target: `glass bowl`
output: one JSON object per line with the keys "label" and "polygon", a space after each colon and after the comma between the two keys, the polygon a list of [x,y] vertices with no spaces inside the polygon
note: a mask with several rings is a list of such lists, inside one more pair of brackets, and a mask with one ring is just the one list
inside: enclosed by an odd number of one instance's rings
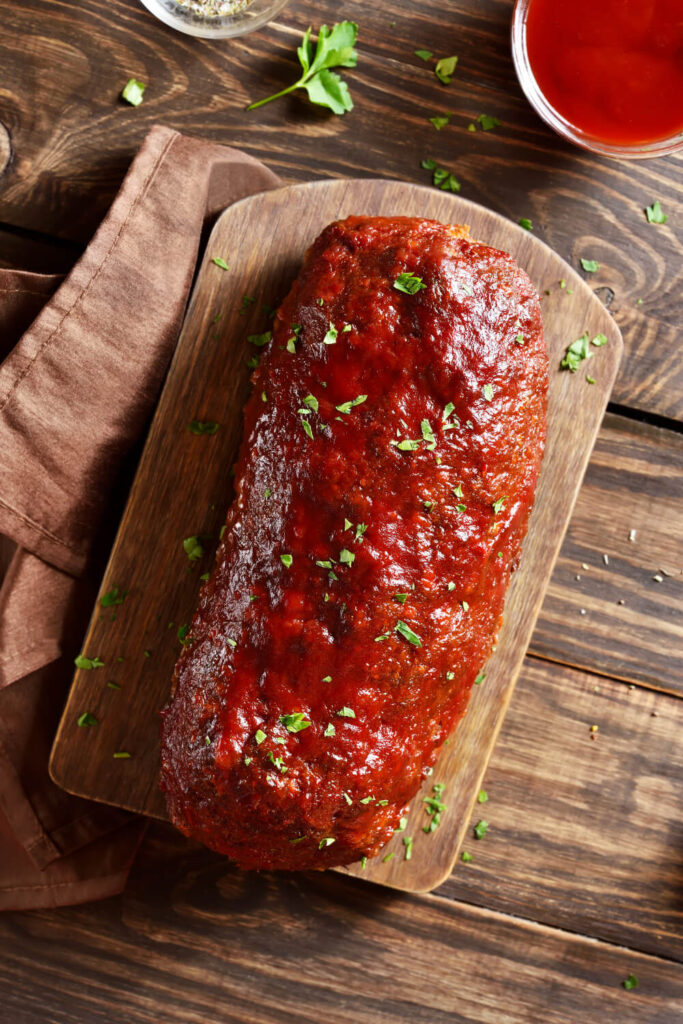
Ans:
{"label": "glass bowl", "polygon": [[[206,0],[205,4],[198,0],[140,0],[144,7],[165,24],[183,33],[197,37],[219,39],[239,36],[260,28],[285,7],[289,0]],[[202,7],[212,8],[219,13],[211,14],[200,13]]]}
{"label": "glass bowl", "polygon": [[679,132],[670,137],[649,142],[630,145],[613,144],[587,134],[564,118],[548,101],[536,81],[528,58],[526,36],[526,26],[528,10],[533,0],[516,0],[512,18],[511,36],[512,56],[518,80],[529,102],[539,116],[561,136],[576,145],[595,153],[609,157],[625,159],[640,159],[668,155],[683,149],[683,133]]}

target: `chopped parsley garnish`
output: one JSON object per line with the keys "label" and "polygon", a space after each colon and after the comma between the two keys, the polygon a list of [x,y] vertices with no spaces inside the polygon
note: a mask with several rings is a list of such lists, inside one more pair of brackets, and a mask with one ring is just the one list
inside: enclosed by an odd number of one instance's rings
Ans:
{"label": "chopped parsley garnish", "polygon": [[453,494],[457,497],[463,497],[463,492],[462,485],[463,484],[459,483],[453,489]]}
{"label": "chopped parsley garnish", "polygon": [[304,431],[307,436],[312,440],[314,439],[314,436],[312,428],[310,424],[307,420],[302,418],[301,423]]}
{"label": "chopped parsley garnish", "polygon": [[478,794],[477,799],[478,803],[482,804],[488,801],[488,795],[486,790],[481,789]]}
{"label": "chopped parsley garnish", "polygon": [[353,801],[351,797],[344,790],[342,794],[346,802],[349,806],[352,805]]}
{"label": "chopped parsley garnish", "polygon": [[446,422],[451,415],[454,411],[455,407],[453,403],[449,402],[445,407],[442,416],[442,422]]}
{"label": "chopped parsley garnish", "polygon": [[332,723],[328,723],[324,731],[323,735],[326,737],[332,737],[336,735],[336,731],[335,727]]}
{"label": "chopped parsley garnish", "polygon": [[352,525],[351,521],[346,518],[345,517],[344,522],[343,531],[345,532],[353,528],[353,523]]}
{"label": "chopped parsley garnish", "polygon": [[364,394],[362,394],[351,400],[335,407],[340,413],[349,414],[353,408],[365,402],[368,396]]}
{"label": "chopped parsley garnish", "polygon": [[414,275],[409,272],[403,272],[393,281],[393,288],[398,291],[408,294],[413,295],[426,287],[421,277]]}
{"label": "chopped parsley garnish", "polygon": [[423,440],[427,442],[427,446],[428,450],[434,450],[436,446],[436,439],[428,419],[422,419],[420,426]]}
{"label": "chopped parsley garnish", "polygon": [[455,590],[456,586],[455,582],[450,582],[447,584],[447,588],[449,592]]}
{"label": "chopped parsley garnish", "polygon": [[414,646],[418,647],[422,647],[422,640],[406,623],[401,620],[398,620],[394,628],[397,633]]}
{"label": "chopped parsley garnish", "polygon": [[358,25],[350,21],[343,21],[333,25],[331,29],[326,25],[321,25],[315,50],[310,39],[312,28],[308,28],[304,34],[301,44],[297,49],[297,54],[303,73],[295,83],[266,98],[250,104],[246,109],[250,111],[301,88],[305,89],[311,102],[329,109],[339,116],[354,108],[347,84],[339,75],[330,69],[336,67],[356,67],[357,53],[354,47],[358,30]]}
{"label": "chopped parsley garnish", "polygon": [[293,336],[287,340],[286,346],[286,350],[291,354],[295,354],[296,350],[296,338]]}
{"label": "chopped parsley garnish", "polygon": [[95,716],[88,712],[84,712],[78,717],[77,722],[78,727],[88,727],[97,725],[98,721]]}
{"label": "chopped parsley garnish", "polygon": [[585,378],[586,382],[592,385],[596,383],[596,379],[591,376],[587,374]]}
{"label": "chopped parsley garnish", "polygon": [[126,751],[118,751],[113,753],[113,759],[129,759],[132,755]]}
{"label": "chopped parsley garnish", "polygon": [[424,49],[418,49],[413,52],[417,56],[422,60],[426,62],[430,60],[433,55],[432,51]]}
{"label": "chopped parsley garnish", "polygon": [[138,106],[143,102],[144,94],[146,88],[146,84],[132,78],[130,78],[123,88],[121,93],[121,97],[124,101],[133,106]]}
{"label": "chopped parsley garnish", "polygon": [[521,217],[518,222],[521,227],[528,231],[533,231],[533,226],[532,222],[529,218]]}
{"label": "chopped parsley garnish", "polygon": [[335,838],[331,837],[326,837],[321,839],[319,845],[320,850],[331,845],[335,842]]}
{"label": "chopped parsley garnish", "polygon": [[466,505],[461,503],[455,506],[456,511],[459,513],[464,513],[466,510]]}
{"label": "chopped parsley garnish", "polygon": [[392,441],[391,444],[401,451],[414,451],[419,449],[421,442],[419,439],[407,439],[400,441]]}
{"label": "chopped parsley garnish", "polygon": [[476,119],[482,131],[489,131],[501,125],[501,122],[498,118],[484,114],[480,114]]}
{"label": "chopped parsley garnish", "polygon": [[455,673],[452,671],[447,671],[446,674],[446,678],[448,681],[452,681],[455,677]]}
{"label": "chopped parsley garnish", "polygon": [[491,401],[493,396],[493,389],[492,384],[488,383],[483,386],[483,396],[486,401]]}
{"label": "chopped parsley garnish", "polygon": [[100,599],[100,605],[104,608],[122,604],[130,591],[123,591],[122,593],[116,585],[111,590],[102,595]]}
{"label": "chopped parsley garnish", "polygon": [[189,625],[182,625],[178,627],[177,633],[177,637],[181,644],[185,644],[189,631]]}
{"label": "chopped parsley garnish", "polygon": [[474,685],[479,685],[483,682],[486,677],[486,673],[482,670],[477,675],[474,681]]}
{"label": "chopped parsley garnish", "polygon": [[192,420],[188,425],[189,432],[198,436],[212,436],[218,431],[220,424],[214,421],[206,421]]}
{"label": "chopped parsley garnish", "polygon": [[349,566],[352,566],[355,559],[355,554],[347,549],[344,548],[340,550],[339,561],[341,564],[345,564]]}
{"label": "chopped parsley garnish", "polygon": [[329,328],[325,335],[323,339],[323,344],[330,345],[335,344],[338,336],[338,332],[336,328],[332,322],[329,322]]}
{"label": "chopped parsley garnish", "polygon": [[441,58],[437,63],[434,72],[436,76],[443,85],[448,85],[455,70],[458,60],[458,56],[449,56],[451,57]]}
{"label": "chopped parsley garnish", "polygon": [[212,258],[212,262],[217,266],[222,269],[226,271],[230,268],[225,260],[225,259],[219,256],[217,256]]}
{"label": "chopped parsley garnish", "polygon": [[461,602],[461,606],[464,612],[467,612],[469,609],[469,603],[464,600]]}
{"label": "chopped parsley garnish", "polygon": [[103,667],[105,663],[96,656],[92,659],[82,655],[80,655],[75,658],[74,664],[78,669],[89,670]]}
{"label": "chopped parsley garnish", "polygon": [[205,736],[205,744],[207,747],[211,745],[211,741],[209,736]]}
{"label": "chopped parsley garnish", "polygon": [[404,605],[409,595],[408,593],[400,593],[393,595],[393,599],[397,601],[402,605]]}
{"label": "chopped parsley garnish", "polygon": [[256,732],[254,737],[257,745],[261,745],[267,737],[267,735],[263,730],[259,729]]}
{"label": "chopped parsley garnish", "polygon": [[502,510],[505,508],[505,503],[507,499],[507,495],[503,497],[498,499],[492,503],[494,514],[498,514]]}
{"label": "chopped parsley garnish", "polygon": [[450,121],[450,114],[445,114],[443,115],[436,115],[429,118],[430,123],[432,124],[437,131],[439,131],[443,128],[449,125]]}
{"label": "chopped parsley garnish", "polygon": [[364,870],[367,864],[367,856],[363,855],[360,861],[361,869]]}
{"label": "chopped parsley garnish", "polygon": [[339,717],[355,719],[357,714],[350,708],[345,706],[336,712]]}
{"label": "chopped parsley garnish", "polygon": [[318,413],[319,405],[317,398],[311,394],[308,394],[303,400],[303,404],[313,411],[314,413]]}
{"label": "chopped parsley garnish", "polygon": [[255,304],[256,300],[254,297],[244,294],[241,300],[241,305],[238,312],[241,315],[245,314],[249,309],[251,305]]}
{"label": "chopped parsley garnish", "polygon": [[379,635],[374,638],[374,642],[378,642],[383,641],[389,638],[392,635],[389,633],[385,633]]}
{"label": "chopped parsley garnish", "polygon": [[289,733],[297,733],[311,726],[312,723],[308,720],[303,712],[294,712],[280,717],[280,721],[285,727]]}
{"label": "chopped parsley garnish", "polygon": [[[590,350],[589,344],[589,336],[587,330],[581,337],[577,339],[569,345],[563,358],[560,364],[560,369],[567,369],[573,373],[577,371],[581,363],[587,359],[592,358],[593,354]],[[608,344],[608,338],[602,333],[598,333],[590,342],[595,347],[601,347]]]}
{"label": "chopped parsley garnish", "polygon": [[382,858],[382,862],[385,863],[391,860],[395,856],[395,852],[389,852]]}
{"label": "chopped parsley garnish", "polygon": [[121,686],[117,683],[113,681],[108,681],[107,683],[107,687],[116,690],[120,690]]}
{"label": "chopped parsley garnish", "polygon": [[271,761],[276,768],[283,774],[287,772],[288,768],[284,763],[283,758],[279,755],[276,757],[273,751],[269,751],[267,755],[267,759]]}
{"label": "chopped parsley garnish", "polygon": [[367,796],[369,797],[362,798],[359,802],[364,805],[366,805],[374,801],[376,797],[372,796]]}
{"label": "chopped parsley garnish", "polygon": [[522,345],[525,343],[525,339],[523,333],[522,334],[521,332],[516,335],[515,340],[516,344]]}
{"label": "chopped parsley garnish", "polygon": [[323,676],[321,681],[326,682],[330,682],[332,681],[332,677],[329,675],[328,675],[324,677]]}
{"label": "chopped parsley garnish", "polygon": [[663,211],[659,201],[655,201],[651,206],[647,206],[645,209],[646,216],[649,223],[660,224],[665,224],[669,218]]}
{"label": "chopped parsley garnish", "polygon": [[623,986],[626,990],[631,990],[635,989],[638,985],[638,980],[636,976],[632,974],[628,974],[630,975],[622,982]]}
{"label": "chopped parsley garnish", "polygon": [[472,854],[464,850],[461,855],[461,860],[466,863],[472,862],[474,858]]}
{"label": "chopped parsley garnish", "polygon": [[425,809],[431,819],[428,825],[423,827],[423,831],[428,834],[433,832],[438,828],[441,818],[441,814],[445,811],[446,805],[440,800],[446,784],[441,783],[437,783],[433,785],[433,796],[424,798]]}
{"label": "chopped parsley garnish", "polygon": [[600,266],[598,262],[590,259],[586,259],[582,257],[580,260],[581,266],[584,271],[588,273],[594,273],[598,271]]}
{"label": "chopped parsley garnish", "polygon": [[483,838],[488,831],[489,827],[489,823],[482,819],[475,825],[473,830],[474,832],[475,838],[479,840]]}
{"label": "chopped parsley garnish", "polygon": [[204,549],[200,537],[195,535],[184,539],[183,542],[183,548],[187,556],[190,561],[197,561],[204,555]]}
{"label": "chopped parsley garnish", "polygon": [[260,334],[255,334],[247,336],[247,341],[251,344],[257,347],[262,347],[268,344],[272,339],[272,332],[268,331]]}
{"label": "chopped parsley garnish", "polygon": [[398,828],[393,831],[397,832],[401,832],[406,830],[408,821],[407,817],[401,817],[400,819]]}
{"label": "chopped parsley garnish", "polygon": [[448,191],[456,193],[460,192],[461,186],[457,178],[448,170],[437,165],[433,159],[429,158],[421,161],[422,168],[432,171],[432,183],[441,190]]}
{"label": "chopped parsley garnish", "polygon": [[405,848],[405,860],[407,861],[412,860],[413,838],[409,836],[405,836],[402,840]]}
{"label": "chopped parsley garnish", "polygon": [[290,554],[282,554],[280,557],[282,564],[287,568],[291,567],[293,563],[293,556]]}
{"label": "chopped parsley garnish", "polygon": [[362,543],[363,537],[368,528],[368,524],[360,523],[356,525],[355,538],[356,541]]}

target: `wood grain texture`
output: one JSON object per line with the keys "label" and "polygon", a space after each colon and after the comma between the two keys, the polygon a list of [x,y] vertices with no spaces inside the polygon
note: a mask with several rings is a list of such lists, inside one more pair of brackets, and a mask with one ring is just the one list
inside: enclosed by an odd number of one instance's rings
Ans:
{"label": "wood grain texture", "polygon": [[[271,300],[290,285],[306,248],[329,221],[352,212],[394,215],[398,212],[469,224],[474,236],[512,252],[540,289],[550,280],[565,275],[574,285],[570,295],[556,293],[545,300],[544,323],[551,368],[550,377],[547,452],[538,487],[537,500],[520,566],[512,581],[496,653],[488,662],[486,686],[475,687],[467,715],[443,753],[423,792],[428,795],[434,781],[446,781],[455,792],[453,813],[435,835],[424,835],[425,814],[421,799],[414,801],[407,832],[415,839],[415,858],[406,862],[402,836],[395,836],[384,852],[391,860],[375,859],[365,869],[365,877],[399,888],[424,892],[447,878],[517,675],[603,412],[620,355],[620,340],[607,312],[560,258],[523,230],[458,198],[397,183],[366,180],[299,186],[249,198],[226,210],[212,233],[180,340],[105,577],[105,590],[115,585],[132,591],[118,613],[95,611],[83,651],[104,661],[105,668],[78,672],[54,747],[51,770],[56,781],[68,790],[153,815],[165,814],[158,788],[158,710],[166,702],[177,645],[173,623],[189,622],[196,599],[198,569],[192,572],[182,548],[182,537],[202,533],[215,540],[228,504],[226,468],[232,464],[242,428],[242,407],[247,385],[244,337],[248,333],[238,303],[244,293]],[[583,375],[558,370],[567,337],[577,337],[584,330],[607,333],[611,341],[590,362],[598,383],[588,386]],[[223,426],[213,438],[196,438],[186,430],[192,417],[217,419]],[[87,709],[99,719],[97,728],[77,728],[76,719]],[[230,271],[221,271],[211,262],[214,255],[230,255]],[[123,688],[114,694],[103,685],[111,675]],[[115,750],[133,754],[129,761],[112,760]],[[574,440],[568,452],[564,440],[570,432]]]}
{"label": "wood grain texture", "polygon": [[[290,181],[371,174],[428,183],[419,161],[430,155],[454,171],[462,183],[463,195],[511,218],[532,217],[535,232],[577,268],[581,256],[597,259],[601,267],[589,282],[607,304],[625,334],[626,354],[613,396],[618,402],[680,419],[683,415],[683,372],[677,335],[682,285],[683,163],[679,156],[634,162],[606,160],[575,149],[554,135],[533,113],[516,82],[509,51],[509,23],[513,0],[443,0],[436,18],[428,4],[346,2],[342,10],[330,0],[292,2],[276,24],[236,41],[191,40],[159,24],[134,0],[30,0],[20,5],[1,0],[0,61],[6,72],[0,99],[0,117],[11,137],[12,157],[0,182],[0,219],[84,242],[104,214],[145,131],[159,121],[184,131],[240,147],[261,158]],[[357,108],[340,119],[312,107],[301,93],[246,115],[244,105],[295,80],[295,48],[303,28],[343,17],[355,18],[361,26],[359,67],[346,73]],[[415,47],[427,47],[437,55],[458,54],[460,59],[452,84],[445,88],[414,52]],[[135,110],[118,101],[120,89],[131,74],[148,83],[145,102]],[[491,132],[468,133],[467,125],[480,113],[496,114],[503,126]],[[642,208],[658,198],[670,217],[665,227],[647,224]],[[447,111],[452,124],[437,133],[427,118]],[[50,67],[50,88],[45,87],[43,68]]]}
{"label": "wood grain texture", "polygon": [[[473,855],[473,862],[459,863],[439,894],[614,942],[683,961],[683,822],[679,811],[683,803],[683,701],[611,680],[527,658],[483,783],[489,800],[476,806],[464,848]],[[491,826],[483,840],[476,841],[471,827],[483,817]]]}
{"label": "wood grain texture", "polygon": [[[683,1001],[683,970],[675,963],[438,897],[397,894],[330,873],[294,876],[243,874],[230,868],[223,859],[188,843],[165,827],[153,826],[124,896],[95,906],[0,916],[0,994],[12,1024],[239,1024],[475,1024],[680,1024]],[[634,991],[625,991],[621,983],[632,972],[640,982]]]}
{"label": "wood grain texture", "polygon": [[531,643],[531,651],[544,657],[682,695],[683,693],[683,435],[608,414],[600,432],[541,611]]}

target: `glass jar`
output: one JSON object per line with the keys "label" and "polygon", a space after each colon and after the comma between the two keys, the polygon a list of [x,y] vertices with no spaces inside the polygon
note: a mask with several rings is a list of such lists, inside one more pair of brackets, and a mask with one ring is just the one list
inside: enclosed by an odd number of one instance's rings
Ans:
{"label": "glass jar", "polygon": [[276,14],[286,6],[289,0],[141,0],[142,4],[163,23],[183,33],[197,37],[218,39],[239,36],[258,29],[273,18]]}

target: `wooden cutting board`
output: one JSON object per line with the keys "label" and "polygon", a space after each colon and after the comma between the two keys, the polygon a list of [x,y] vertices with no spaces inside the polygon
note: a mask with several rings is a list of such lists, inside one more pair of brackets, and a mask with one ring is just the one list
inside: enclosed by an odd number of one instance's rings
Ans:
{"label": "wooden cutting board", "polygon": [[[53,779],[67,791],[159,818],[165,817],[165,804],[157,785],[159,765],[159,710],[168,700],[173,666],[180,649],[177,631],[191,620],[202,575],[210,570],[217,541],[232,496],[230,471],[241,437],[243,408],[249,389],[248,358],[254,353],[245,336],[269,329],[269,311],[284,297],[299,268],[306,249],[326,223],[349,214],[420,216],[469,225],[474,237],[511,253],[530,275],[541,295],[550,365],[549,420],[547,450],[523,556],[508,594],[504,624],[482,685],[475,686],[467,714],[444,749],[432,775],[413,802],[406,829],[394,837],[380,857],[344,871],[405,891],[429,891],[450,874],[464,837],[488,761],[509,702],[619,364],[623,342],[614,321],[581,278],[533,234],[470,202],[432,188],[379,180],[339,180],[293,186],[248,198],[225,210],[210,236],[183,328],[100,590],[126,592],[123,603],[96,607],[81,651],[104,666],[77,671],[53,748],[50,768]],[[591,338],[602,331],[610,341],[575,373],[558,370],[564,350],[586,330]],[[423,799],[438,781],[445,784],[440,828],[429,835],[422,830],[429,821]],[[202,536],[204,557],[191,563],[183,547],[184,538]],[[220,429],[212,436],[198,436],[187,429],[191,420],[220,422]],[[98,724],[78,727],[78,719],[87,711]],[[412,859],[405,860],[404,836],[413,838]],[[213,262],[214,256],[227,260],[227,272]]]}

